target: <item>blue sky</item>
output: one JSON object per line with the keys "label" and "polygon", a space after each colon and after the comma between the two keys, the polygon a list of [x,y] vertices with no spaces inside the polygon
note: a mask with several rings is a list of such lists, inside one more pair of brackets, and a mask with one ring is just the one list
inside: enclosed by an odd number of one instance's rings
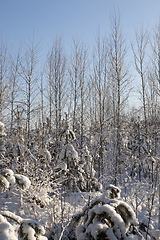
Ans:
{"label": "blue sky", "polygon": [[143,22],[147,27],[154,27],[159,17],[160,9],[160,0],[0,0],[0,32],[3,37],[8,38],[10,43],[17,45],[22,40],[26,41],[28,37],[32,37],[34,31],[37,42],[41,40],[43,46],[46,48],[52,45],[56,35],[62,35],[64,40],[65,46],[71,45],[73,38],[81,37],[86,44],[92,44],[95,38],[94,37],[99,26],[102,35],[107,34],[110,25],[109,20],[109,15],[113,13],[114,9],[120,11],[122,18],[122,27],[124,34],[127,34],[131,39],[134,33],[134,29],[139,24]]}
{"label": "blue sky", "polygon": [[41,44],[44,54],[47,54],[48,50],[52,47],[55,37],[61,35],[66,50],[70,48],[73,39],[81,38],[86,44],[92,47],[95,41],[95,36],[99,25],[100,31],[102,36],[109,34],[110,24],[110,16],[115,10],[121,12],[121,22],[123,34],[130,40],[134,39],[135,28],[142,24],[150,29],[156,26],[160,15],[160,0],[0,0],[0,33],[3,38],[7,38],[9,43],[18,48],[22,40],[27,41],[28,37],[32,38],[34,32],[36,42],[41,41]]}

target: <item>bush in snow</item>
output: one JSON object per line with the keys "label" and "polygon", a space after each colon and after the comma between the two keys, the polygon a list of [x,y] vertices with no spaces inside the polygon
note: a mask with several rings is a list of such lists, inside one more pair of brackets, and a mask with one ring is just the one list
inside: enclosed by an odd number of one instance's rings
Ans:
{"label": "bush in snow", "polygon": [[7,218],[4,218],[0,213],[0,239],[3,240],[18,240],[18,237],[17,237],[13,227],[6,219]]}
{"label": "bush in snow", "polygon": [[5,219],[7,218],[13,221],[14,221],[20,225],[18,232],[19,237],[20,237],[25,240],[47,240],[47,238],[43,236],[45,233],[44,227],[38,222],[31,219],[24,219],[18,216],[11,212],[7,211],[0,211],[0,239],[3,240],[18,240],[18,237],[14,230],[13,226]]}
{"label": "bush in snow", "polygon": [[68,144],[63,146],[62,151],[60,152],[58,161],[59,167],[62,171],[63,177],[66,176],[66,178],[64,182],[65,187],[66,187],[71,190],[76,191],[91,191],[89,190],[97,191],[101,191],[102,189],[102,185],[97,180],[94,176],[95,174],[91,161],[91,156],[89,155],[83,154],[83,163],[80,164],[80,160],[77,152],[73,146],[72,144],[68,143]]}
{"label": "bush in snow", "polygon": [[47,238],[43,236],[41,236],[45,234],[45,232],[44,228],[39,222],[29,219],[25,220],[23,220],[20,225],[19,232],[20,237],[24,239],[25,240],[43,240],[47,239]]}
{"label": "bush in snow", "polygon": [[10,169],[5,169],[1,171],[0,176],[0,188],[3,190],[8,189],[10,185],[14,185],[16,182],[20,188],[25,189],[29,188],[31,184],[30,179],[29,181],[28,177],[18,174],[14,174],[12,170]]}
{"label": "bush in snow", "polygon": [[26,189],[30,187],[31,183],[29,179],[27,179],[29,178],[20,174],[15,174],[14,176],[16,180],[16,182],[22,189]]}
{"label": "bush in snow", "polygon": [[[89,205],[87,204],[83,209],[83,211],[73,216],[72,222],[76,229],[76,234],[77,240],[93,240],[110,239],[114,240],[119,239],[128,239],[133,238],[133,232],[137,234],[139,239],[143,238],[141,234],[137,229],[138,221],[134,212],[130,205],[125,202],[120,200],[117,198],[111,199],[106,197],[106,194],[104,194],[99,198],[94,199]],[[120,192],[118,188],[110,184],[110,194],[116,191]],[[134,227],[134,231],[130,232],[129,229],[131,225]],[[114,196],[118,197],[118,195],[109,195],[113,198]]]}

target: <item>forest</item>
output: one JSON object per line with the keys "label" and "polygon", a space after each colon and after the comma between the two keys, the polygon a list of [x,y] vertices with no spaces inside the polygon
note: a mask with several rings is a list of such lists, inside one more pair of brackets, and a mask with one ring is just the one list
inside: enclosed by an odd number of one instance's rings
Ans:
{"label": "forest", "polygon": [[[99,240],[146,239],[151,240],[160,239],[160,180],[159,176],[160,160],[160,116],[160,23],[150,32],[142,26],[135,31],[135,38],[129,44],[121,26],[121,17],[117,14],[112,14],[110,21],[110,31],[107,36],[101,36],[99,28],[95,40],[95,44],[92,49],[80,39],[73,40],[71,47],[71,52],[66,54],[61,36],[56,36],[52,46],[42,61],[40,42],[35,43],[34,36],[21,43],[18,50],[1,37],[0,46],[0,240]],[[139,106],[133,98],[133,93],[139,101]],[[136,73],[136,87],[133,72]]]}

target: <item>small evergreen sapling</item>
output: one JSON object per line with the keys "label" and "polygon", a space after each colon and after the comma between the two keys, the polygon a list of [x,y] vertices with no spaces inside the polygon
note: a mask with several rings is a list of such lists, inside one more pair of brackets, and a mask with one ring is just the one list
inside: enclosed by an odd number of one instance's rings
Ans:
{"label": "small evergreen sapling", "polygon": [[70,128],[69,124],[68,113],[66,113],[66,120],[65,127],[60,133],[60,139],[61,141],[64,136],[65,138],[66,144],[68,144],[69,139],[74,140],[75,140],[75,134]]}
{"label": "small evergreen sapling", "polygon": [[65,143],[59,155],[58,161],[58,165],[61,169],[61,173],[63,174],[63,177],[66,176],[64,183],[65,187],[73,191],[87,191],[94,190],[98,191],[102,190],[102,185],[98,182],[94,176],[95,175],[95,171],[93,167],[92,161],[92,157],[91,157],[87,148],[87,147],[83,150],[82,160],[80,161],[78,154],[71,142],[71,140],[75,140],[75,136],[74,132],[70,129],[69,124],[68,115],[66,112],[66,126],[64,130],[60,133],[60,139],[65,136]]}
{"label": "small evergreen sapling", "polygon": [[[66,175],[67,179],[65,180],[64,185],[69,189],[75,191],[85,191],[86,187],[86,182],[84,178],[84,171],[79,164],[79,159],[77,151],[75,149],[72,144],[66,144],[68,145],[64,145],[60,154],[59,155],[59,165],[62,169],[63,171],[63,175]],[[61,164],[64,162],[66,164]]]}
{"label": "small evergreen sapling", "polygon": [[82,164],[81,166],[84,171],[85,175],[85,179],[87,180],[87,189],[85,190],[90,191],[102,191],[103,188],[101,183],[97,181],[97,179],[95,177],[96,170],[95,172],[93,165],[93,160],[92,156],[91,156],[87,146],[83,149],[82,160]]}
{"label": "small evergreen sapling", "polygon": [[86,182],[83,175],[84,175],[84,171],[79,164],[79,160],[78,153],[75,149],[73,145],[71,144],[70,140],[75,140],[75,135],[73,131],[71,130],[69,126],[68,113],[66,113],[66,127],[61,131],[60,135],[60,139],[61,141],[63,136],[65,139],[65,144],[62,148],[61,152],[60,152],[58,160],[58,164],[62,171],[63,177],[66,176],[66,177],[63,183],[64,183],[64,186],[70,190],[75,191],[85,191],[86,187]]}

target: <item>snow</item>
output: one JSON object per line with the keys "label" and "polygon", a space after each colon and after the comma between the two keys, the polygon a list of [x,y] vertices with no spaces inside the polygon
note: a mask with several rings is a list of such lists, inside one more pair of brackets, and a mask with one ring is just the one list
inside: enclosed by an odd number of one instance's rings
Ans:
{"label": "snow", "polygon": [[16,237],[15,232],[13,227],[1,214],[0,216],[0,240],[18,240],[17,235]]}
{"label": "snow", "polygon": [[82,234],[86,229],[85,225],[81,225],[77,227],[76,231],[76,235],[79,236],[81,232]]}
{"label": "snow", "polygon": [[0,175],[0,189],[5,189],[9,188],[9,181],[7,181],[7,179],[2,175]]}
{"label": "snow", "polygon": [[39,151],[39,155],[44,157],[47,161],[49,164],[51,161],[52,157],[50,153],[47,149],[46,146],[43,150],[42,147]]}
{"label": "snow", "polygon": [[158,239],[156,240],[160,239],[160,230],[156,229],[158,230],[149,230],[150,235],[156,239]]}
{"label": "snow", "polygon": [[16,222],[21,223],[22,222],[22,218],[19,216],[18,216],[12,212],[8,211],[0,211],[0,214],[8,218],[14,219]]}
{"label": "snow", "polygon": [[99,222],[95,222],[95,223],[89,225],[88,229],[91,233],[92,236],[96,239],[98,234],[100,231],[107,232],[108,226],[105,224],[103,224]]}
{"label": "snow", "polygon": [[23,238],[28,237],[28,240],[36,240],[37,238],[38,237],[45,234],[45,231],[43,226],[38,222],[34,220],[30,219],[26,219],[21,222],[20,231],[20,233],[22,237]]}
{"label": "snow", "polygon": [[30,226],[27,224],[23,224],[23,230],[24,236],[27,236],[28,238],[28,240],[36,240],[35,234],[35,230]]}
{"label": "snow", "polygon": [[[81,160],[79,146],[69,140],[67,144],[61,143],[59,150],[58,148],[56,159],[52,156],[47,148],[40,148],[40,153],[47,164],[42,166],[33,149],[31,157],[29,149],[27,153],[23,152],[25,158],[25,168],[21,161],[18,168],[15,167],[15,172],[24,173],[24,175],[20,174],[15,174],[13,170],[6,168],[1,171],[1,181],[7,189],[6,191],[1,190],[0,207],[0,240],[20,240],[26,236],[30,240],[47,240],[47,236],[50,240],[52,235],[54,240],[63,239],[63,234],[70,234],[71,227],[75,226],[76,235],[78,240],[86,240],[90,236],[96,239],[99,233],[104,233],[110,240],[121,239],[142,239],[139,235],[126,234],[131,224],[139,228],[139,222],[142,222],[148,226],[148,215],[152,197],[157,189],[146,182],[137,182],[136,177],[132,179],[128,173],[121,172],[121,185],[113,186],[113,176],[101,175],[98,183],[97,178],[97,171],[94,169],[92,156],[96,162],[97,153],[91,155],[87,147],[82,150],[82,158]],[[158,201],[156,196],[153,208],[148,231],[149,235],[146,237],[150,240],[151,236],[160,240],[160,232],[158,229],[157,205]],[[84,192],[79,190],[77,186],[78,181],[82,182],[87,181],[94,185],[94,180],[96,181],[100,191]],[[75,192],[61,185],[66,180],[68,173],[70,173],[70,182],[75,181],[77,188]],[[18,229],[21,229],[21,237],[18,238]],[[69,134],[71,130],[67,129],[64,134]],[[62,174],[59,179],[57,176],[60,171]],[[35,169],[35,178],[32,174]],[[17,187],[18,183],[23,189]],[[147,236],[145,231],[142,236]],[[67,169],[67,163],[71,167]],[[106,181],[104,176],[108,177]],[[14,169],[14,165],[12,165],[12,169]],[[27,157],[28,152],[30,157]],[[105,163],[107,168],[109,166]],[[54,172],[55,168],[57,172]],[[77,172],[74,172],[76,168]]]}
{"label": "snow", "polygon": [[76,160],[78,159],[78,155],[76,150],[75,152],[75,147],[74,149],[73,145],[69,144],[65,146],[64,147],[61,152],[59,156],[59,159],[62,160],[66,157],[65,156],[69,158],[71,157]]}
{"label": "snow", "polygon": [[113,240],[117,240],[117,239],[114,234],[111,228],[110,227],[107,231],[107,236],[108,234],[109,239]]}
{"label": "snow", "polygon": [[14,185],[15,184],[15,180],[14,173],[11,169],[4,169],[1,173],[7,180],[11,185]]}
{"label": "snow", "polygon": [[60,170],[65,170],[66,172],[67,168],[67,164],[63,162],[62,162],[57,166],[60,168],[62,169]]}
{"label": "snow", "polygon": [[131,207],[130,205],[125,202],[120,200],[114,199],[115,200],[110,200],[110,205],[115,207],[116,208],[118,206],[123,206],[127,209],[131,216],[131,217],[127,219],[128,221],[128,225],[129,223],[134,225],[138,225],[138,218],[137,220],[136,215],[135,213]]}
{"label": "snow", "polygon": [[90,210],[89,215],[89,217],[92,213],[93,210],[96,214],[98,214],[99,215],[103,213],[107,213],[111,218],[112,221],[116,224],[124,231],[125,231],[125,225],[123,220],[119,214],[117,214],[113,207],[107,204],[106,204],[102,206],[98,206],[94,209]]}
{"label": "snow", "polygon": [[20,174],[16,174],[14,175],[16,179],[16,181],[22,188],[26,189],[30,187],[31,183],[31,182],[28,177],[24,176]]}

